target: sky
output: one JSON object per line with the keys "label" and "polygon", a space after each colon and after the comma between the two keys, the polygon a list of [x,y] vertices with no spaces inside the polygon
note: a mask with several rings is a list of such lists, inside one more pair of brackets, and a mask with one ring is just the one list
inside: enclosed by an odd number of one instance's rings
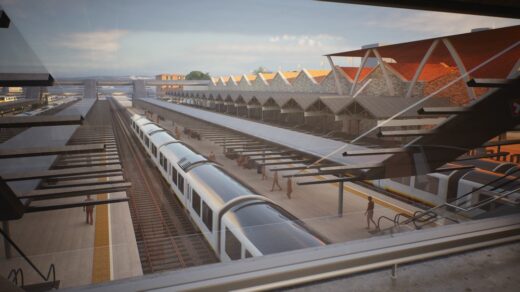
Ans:
{"label": "sky", "polygon": [[[39,59],[45,68],[56,77],[113,76],[129,75],[152,76],[161,73],[187,73],[193,70],[208,72],[213,76],[249,73],[260,66],[271,70],[330,69],[324,54],[357,49],[363,45],[375,43],[387,44],[468,32],[473,28],[486,27],[495,28],[520,24],[519,20],[489,17],[321,2],[306,0],[191,0],[0,0],[0,5],[4,8],[22,37],[36,55],[29,58],[30,53],[12,46],[14,54],[23,57],[11,58],[11,63],[35,63],[34,59]],[[0,62],[7,69],[10,61],[4,58]],[[348,64],[353,61],[342,58],[338,63]],[[14,39],[13,44],[22,41]]]}

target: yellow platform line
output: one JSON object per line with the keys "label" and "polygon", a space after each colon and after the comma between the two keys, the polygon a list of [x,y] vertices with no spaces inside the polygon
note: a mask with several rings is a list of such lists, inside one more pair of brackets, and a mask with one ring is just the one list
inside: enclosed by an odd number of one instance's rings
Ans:
{"label": "yellow platform line", "polygon": [[[95,232],[93,256],[92,273],[92,283],[99,283],[109,281],[111,280],[111,269],[110,250],[109,213],[108,204],[96,205],[95,228]],[[97,194],[97,200],[108,200],[108,194]],[[107,181],[107,178],[100,178],[99,181]]]}
{"label": "yellow platform line", "polygon": [[[92,270],[92,283],[98,283],[108,281],[110,281],[111,270],[110,269],[110,252],[108,223],[108,205],[104,204],[96,206],[95,227],[94,252]],[[97,200],[106,200],[109,196],[106,194],[97,195]]]}

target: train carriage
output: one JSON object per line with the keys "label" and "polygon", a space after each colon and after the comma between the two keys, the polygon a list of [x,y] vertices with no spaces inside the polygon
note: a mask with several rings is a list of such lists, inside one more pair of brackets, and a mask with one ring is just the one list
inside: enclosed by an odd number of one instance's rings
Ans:
{"label": "train carriage", "polygon": [[135,134],[153,158],[154,162],[170,186],[173,192],[182,203],[205,236],[212,247],[222,260],[232,260],[304,248],[324,245],[325,241],[316,234],[308,229],[295,217],[268,199],[260,195],[217,165],[184,144],[170,136],[168,132],[154,124],[150,120],[135,114],[130,121]]}

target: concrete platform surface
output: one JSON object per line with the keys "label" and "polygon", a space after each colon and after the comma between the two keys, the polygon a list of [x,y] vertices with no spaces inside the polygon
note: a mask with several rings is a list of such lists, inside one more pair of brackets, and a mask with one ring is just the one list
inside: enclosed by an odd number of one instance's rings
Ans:
{"label": "concrete platform surface", "polygon": [[[93,283],[94,250],[101,247],[95,245],[95,238],[96,228],[108,229],[110,246],[109,244],[110,272],[109,279],[113,280],[142,275],[141,265],[130,215],[130,211],[127,202],[108,205],[109,226],[101,226],[97,224],[99,205],[94,210],[94,225],[86,225],[86,215],[82,208],[77,208],[26,214],[22,219],[9,222],[12,239],[46,276],[50,264],[54,264],[56,268],[56,278],[61,281],[61,287],[71,287]],[[13,248],[11,259],[5,259],[3,240],[0,240],[0,274],[6,277],[12,268],[22,268],[26,284],[43,282],[37,274]],[[83,197],[54,200],[54,203],[68,203],[83,201]],[[124,192],[109,194],[110,198],[124,197]]]}

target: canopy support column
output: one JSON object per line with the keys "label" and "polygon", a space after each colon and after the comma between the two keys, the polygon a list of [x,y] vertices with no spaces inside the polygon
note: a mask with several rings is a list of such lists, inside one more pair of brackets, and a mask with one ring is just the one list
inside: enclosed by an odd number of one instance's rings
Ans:
{"label": "canopy support column", "polygon": [[338,94],[339,95],[343,95],[343,93],[339,79],[339,77],[337,73],[336,68],[330,56],[327,56],[327,59],[331,67],[331,69],[335,79],[336,90]]}
{"label": "canopy support column", "polygon": [[343,215],[343,210],[344,192],[344,182],[342,181],[339,182],[338,197],[338,217],[342,217]]}
{"label": "canopy support column", "polygon": [[355,90],[355,88],[359,79],[361,72],[364,67],[369,56],[371,51],[371,49],[369,49],[365,54],[362,60],[357,72],[356,73],[354,81],[351,87],[350,94],[351,95],[353,95]]}
{"label": "canopy support column", "polygon": [[412,79],[405,97],[408,98],[412,95],[413,88],[415,85],[426,63],[435,49],[439,42],[439,40],[435,39],[427,51],[420,63]]}
{"label": "canopy support column", "polygon": [[474,89],[468,86],[467,83],[470,79],[470,78],[467,73],[466,69],[463,62],[455,48],[452,44],[447,38],[443,38],[442,40],[444,45],[445,45],[449,52],[451,56],[455,62],[460,73],[463,77],[464,83],[466,87],[468,94],[468,96],[473,100],[477,99],[475,94]]}
{"label": "canopy support column", "polygon": [[374,47],[373,52],[377,59],[385,80],[389,93],[391,96],[395,96],[395,90],[393,85],[391,81],[385,66],[385,63],[382,58],[378,51]]}

